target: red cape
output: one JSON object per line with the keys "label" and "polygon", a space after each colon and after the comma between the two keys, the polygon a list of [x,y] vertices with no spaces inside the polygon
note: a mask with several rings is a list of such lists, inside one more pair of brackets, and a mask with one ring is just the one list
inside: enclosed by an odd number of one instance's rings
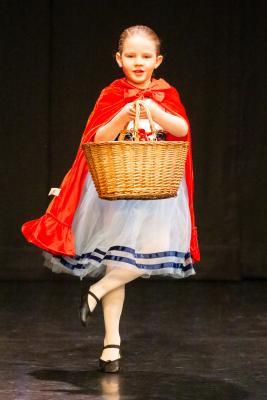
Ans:
{"label": "red cape", "polygon": [[76,254],[75,249],[75,239],[71,227],[76,208],[77,208],[85,179],[88,172],[88,166],[82,151],[81,144],[92,141],[97,130],[101,126],[105,124],[113,118],[125,104],[138,98],[149,97],[161,104],[164,108],[174,114],[182,116],[187,121],[189,128],[187,136],[180,138],[168,134],[166,139],[171,141],[184,140],[188,140],[190,144],[186,164],[186,182],[187,184],[192,227],[190,251],[194,261],[199,261],[200,257],[195,222],[193,202],[193,170],[190,125],[184,107],[181,102],[180,97],[176,89],[172,87],[163,79],[153,79],[148,89],[140,89],[127,82],[126,78],[122,78],[114,81],[107,87],[103,89],[87,122],[75,160],[71,168],[66,175],[62,182],[60,194],[52,200],[46,212],[41,218],[27,222],[22,227],[22,231],[27,240],[37,246],[55,255],[66,255],[73,256]]}

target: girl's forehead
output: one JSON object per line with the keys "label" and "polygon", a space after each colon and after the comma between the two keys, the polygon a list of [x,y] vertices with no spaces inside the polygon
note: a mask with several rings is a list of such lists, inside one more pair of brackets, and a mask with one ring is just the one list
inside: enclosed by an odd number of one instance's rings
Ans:
{"label": "girl's forehead", "polygon": [[144,51],[155,52],[156,54],[156,44],[154,40],[150,38],[146,35],[141,35],[137,34],[132,36],[127,37],[123,45],[123,52],[128,51]]}

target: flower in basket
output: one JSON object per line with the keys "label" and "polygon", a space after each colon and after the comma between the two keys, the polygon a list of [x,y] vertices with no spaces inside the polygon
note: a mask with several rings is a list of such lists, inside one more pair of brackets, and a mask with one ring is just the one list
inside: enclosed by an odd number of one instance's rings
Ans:
{"label": "flower in basket", "polygon": [[146,141],[148,140],[147,136],[147,132],[143,129],[139,128],[138,131],[139,141]]}

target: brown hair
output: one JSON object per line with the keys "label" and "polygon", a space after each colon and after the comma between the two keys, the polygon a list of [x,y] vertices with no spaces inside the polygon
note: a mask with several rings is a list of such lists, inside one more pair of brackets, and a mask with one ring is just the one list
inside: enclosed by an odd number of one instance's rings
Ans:
{"label": "brown hair", "polygon": [[157,34],[150,28],[148,26],[140,25],[136,25],[125,29],[121,34],[119,40],[118,46],[118,50],[121,54],[123,50],[123,46],[125,41],[128,37],[133,36],[137,34],[141,35],[145,35],[155,42],[157,55],[161,54],[160,53],[161,41]]}

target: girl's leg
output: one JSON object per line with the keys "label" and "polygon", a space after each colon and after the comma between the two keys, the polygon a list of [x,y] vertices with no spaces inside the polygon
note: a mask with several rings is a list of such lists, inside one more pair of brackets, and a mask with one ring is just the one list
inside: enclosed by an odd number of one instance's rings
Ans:
{"label": "girl's leg", "polygon": [[[104,319],[105,327],[105,331],[104,346],[110,344],[116,344],[120,345],[120,338],[119,327],[121,314],[122,312],[125,295],[125,285],[124,285],[112,290],[105,295],[102,299],[102,304]],[[105,361],[110,360],[114,360],[119,358],[119,349],[113,348],[109,348],[102,351],[101,358]]]}
{"label": "girl's leg", "polygon": [[[143,270],[133,269],[111,268],[107,268],[107,272],[105,276],[94,284],[90,286],[90,290],[100,299],[104,297],[108,293],[113,290],[130,282],[139,277],[143,274]],[[92,296],[88,295],[88,304],[91,311],[93,311],[96,305],[96,300]]]}

